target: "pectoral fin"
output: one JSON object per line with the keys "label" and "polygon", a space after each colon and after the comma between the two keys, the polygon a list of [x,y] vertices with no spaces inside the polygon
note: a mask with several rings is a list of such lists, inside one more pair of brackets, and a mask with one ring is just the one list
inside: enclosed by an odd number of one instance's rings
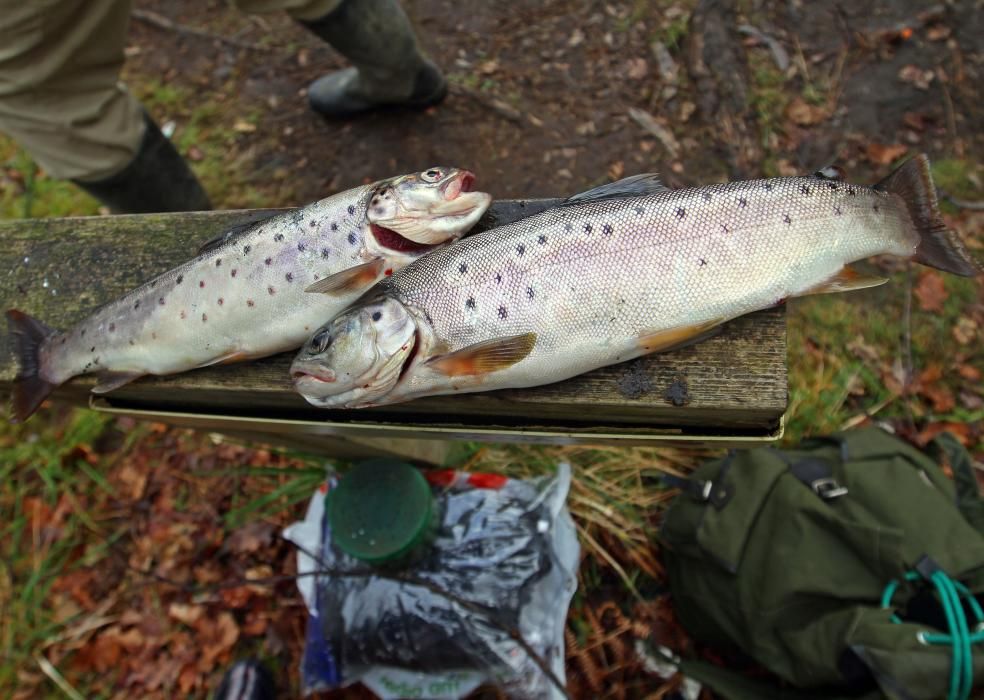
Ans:
{"label": "pectoral fin", "polygon": [[533,350],[536,340],[536,333],[530,332],[525,334],[499,338],[475,344],[454,352],[436,357],[427,362],[427,366],[448,376],[462,376],[484,374],[507,368],[521,361]]}
{"label": "pectoral fin", "polygon": [[832,278],[795,296],[804,296],[817,294],[845,292],[878,286],[887,282],[887,278],[865,275],[850,267],[846,266]]}
{"label": "pectoral fin", "polygon": [[689,326],[685,326],[643,333],[639,335],[638,342],[640,348],[647,352],[668,351],[696,343],[706,339],[719,332],[719,327],[726,319],[715,319],[710,321]]}
{"label": "pectoral fin", "polygon": [[346,294],[364,291],[377,281],[383,273],[385,262],[382,258],[377,258],[369,262],[352,267],[329,276],[314,283],[305,289],[306,292],[329,294]]}
{"label": "pectoral fin", "polygon": [[108,393],[125,385],[142,376],[142,373],[134,373],[120,372],[104,371],[97,374],[97,378],[99,382],[92,390],[93,393],[98,394]]}
{"label": "pectoral fin", "polygon": [[277,212],[272,213],[260,211],[253,214],[248,217],[247,221],[234,226],[201,244],[198,250],[198,254],[201,255],[216,250],[235,238],[248,233],[260,224],[277,215]]}

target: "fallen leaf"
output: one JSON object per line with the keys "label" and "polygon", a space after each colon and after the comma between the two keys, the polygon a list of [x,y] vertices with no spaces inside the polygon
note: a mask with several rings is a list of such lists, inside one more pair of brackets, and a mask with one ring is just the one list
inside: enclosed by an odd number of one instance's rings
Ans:
{"label": "fallen leaf", "polygon": [[914,291],[919,303],[920,308],[925,311],[936,312],[943,312],[943,303],[948,297],[943,278],[941,274],[932,270],[923,270]]}
{"label": "fallen leaf", "polygon": [[186,625],[191,626],[200,619],[206,608],[200,605],[186,604],[174,602],[169,605],[168,612],[168,616]]}
{"label": "fallen leaf", "polygon": [[492,75],[498,70],[499,66],[498,62],[494,60],[487,60],[479,65],[479,72],[484,75]]}
{"label": "fallen leaf", "polygon": [[955,400],[951,391],[944,385],[940,383],[935,383],[927,386],[923,386],[920,393],[931,401],[935,413],[946,413],[952,410],[955,406]]}
{"label": "fallen leaf", "polygon": [[225,607],[232,609],[241,609],[247,606],[252,596],[252,592],[249,586],[244,585],[220,590],[219,595]]}
{"label": "fallen leaf", "polygon": [[614,180],[618,180],[622,178],[624,173],[624,161],[615,161],[609,165],[607,172],[610,179]]}
{"label": "fallen leaf", "polygon": [[190,146],[187,152],[187,158],[194,162],[198,162],[204,159],[204,153],[199,147],[195,146]]}
{"label": "fallen leaf", "polygon": [[968,391],[959,391],[959,399],[962,406],[967,409],[973,411],[984,407],[984,398]]}
{"label": "fallen leaf", "polygon": [[898,77],[901,81],[912,84],[917,88],[921,90],[927,90],[930,84],[935,77],[934,71],[930,69],[924,70],[917,66],[910,64],[899,70]]}
{"label": "fallen leaf", "polygon": [[959,318],[956,323],[952,328],[951,332],[955,340],[962,345],[968,345],[976,338],[979,328],[977,322],[972,318],[964,316]]}
{"label": "fallen leaf", "polygon": [[812,126],[825,120],[830,116],[826,108],[810,104],[801,97],[797,96],[791,101],[786,110],[786,116],[797,125],[804,126]]}
{"label": "fallen leaf", "polygon": [[583,31],[579,28],[575,28],[569,38],[567,43],[569,47],[575,47],[581,44],[585,39],[585,35]]}
{"label": "fallen leaf", "polygon": [[969,381],[977,381],[981,379],[982,375],[981,371],[978,368],[971,365],[963,364],[958,366],[957,370],[961,377]]}
{"label": "fallen leaf", "polygon": [[886,165],[890,164],[905,154],[908,150],[908,146],[901,144],[889,145],[885,145],[877,143],[870,143],[866,148],[866,157],[873,163],[879,165]]}
{"label": "fallen leaf", "polygon": [[876,365],[880,363],[881,359],[877,349],[866,343],[862,335],[858,335],[854,340],[848,342],[846,348],[856,357],[872,365]]}
{"label": "fallen leaf", "polygon": [[951,35],[951,30],[948,26],[942,25],[935,25],[927,28],[927,38],[931,41],[939,41],[947,38]]}
{"label": "fallen leaf", "polygon": [[628,115],[641,127],[659,140],[667,151],[670,157],[677,158],[680,151],[680,145],[669,128],[660,123],[654,116],[647,112],[637,108],[633,107],[628,109]]}
{"label": "fallen leaf", "polygon": [[234,130],[240,133],[251,133],[255,132],[257,128],[255,124],[253,124],[241,119],[237,119],[233,126],[233,130]]}
{"label": "fallen leaf", "polygon": [[262,547],[269,546],[273,539],[274,528],[270,524],[260,521],[254,521],[234,531],[225,541],[226,547],[237,554],[254,553]]}
{"label": "fallen leaf", "polygon": [[969,426],[964,423],[950,422],[938,422],[931,423],[918,433],[917,440],[922,447],[927,444],[935,437],[944,431],[949,432],[955,436],[964,446],[969,446],[971,441],[971,431]]}
{"label": "fallen leaf", "polygon": [[638,80],[645,78],[649,73],[649,69],[647,61],[643,58],[635,57],[637,58],[630,58],[626,63],[626,74],[629,79]]}

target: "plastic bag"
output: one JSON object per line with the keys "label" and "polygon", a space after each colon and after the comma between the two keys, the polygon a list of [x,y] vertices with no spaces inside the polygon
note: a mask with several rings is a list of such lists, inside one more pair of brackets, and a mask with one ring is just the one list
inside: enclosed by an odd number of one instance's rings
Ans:
{"label": "plastic bag", "polygon": [[286,528],[284,536],[298,545],[298,585],[310,612],[301,681],[305,693],[345,686],[360,681],[382,698],[461,698],[482,683],[491,682],[518,698],[562,698],[555,685],[513,636],[517,632],[564,683],[563,633],[568,606],[575,589],[579,550],[575,529],[565,504],[570,482],[570,466],[562,462],[556,476],[522,481],[445,471],[427,473],[439,510],[439,524],[431,545],[401,570],[373,569],[333,547],[324,509],[325,494],[337,481],[332,478],[311,501],[304,521]]}

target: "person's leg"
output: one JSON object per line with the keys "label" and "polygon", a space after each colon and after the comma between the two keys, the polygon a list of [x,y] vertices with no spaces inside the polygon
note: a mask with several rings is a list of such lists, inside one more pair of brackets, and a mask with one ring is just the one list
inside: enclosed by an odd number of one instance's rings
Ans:
{"label": "person's leg", "polygon": [[446,82],[437,67],[421,54],[409,19],[397,0],[232,0],[243,11],[259,12],[283,9],[313,33],[330,44],[353,63],[354,67],[322,76],[309,86],[308,96],[312,109],[326,116],[345,117],[385,105],[424,107],[440,102],[447,94]]}
{"label": "person's leg", "polygon": [[52,177],[74,181],[116,212],[172,211],[210,208],[208,199],[189,168],[132,95],[118,81],[132,0],[0,0],[0,130],[18,142]]}

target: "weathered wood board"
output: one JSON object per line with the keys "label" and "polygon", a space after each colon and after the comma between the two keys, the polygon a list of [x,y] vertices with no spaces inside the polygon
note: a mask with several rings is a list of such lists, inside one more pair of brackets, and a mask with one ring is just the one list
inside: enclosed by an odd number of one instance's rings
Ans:
{"label": "weathered wood board", "polygon": [[[287,370],[294,352],[252,363],[209,368],[169,377],[145,378],[106,395],[111,405],[133,409],[346,423],[454,427],[458,433],[469,428],[530,428],[544,431],[613,432],[641,435],[648,431],[722,435],[767,435],[775,432],[787,404],[785,313],[783,309],[770,309],[733,321],[718,336],[694,346],[603,369],[563,382],[534,389],[429,398],[391,407],[353,411],[325,411],[311,407],[291,389]],[[258,215],[255,210],[193,213],[0,221],[0,305],[18,309],[62,329],[149,278],[194,256],[199,244],[230,227]],[[545,209],[551,200],[514,200],[495,203],[475,232]],[[17,370],[8,331],[0,334],[0,393],[8,393]],[[53,396],[84,403],[95,380],[81,376],[58,390]]]}

